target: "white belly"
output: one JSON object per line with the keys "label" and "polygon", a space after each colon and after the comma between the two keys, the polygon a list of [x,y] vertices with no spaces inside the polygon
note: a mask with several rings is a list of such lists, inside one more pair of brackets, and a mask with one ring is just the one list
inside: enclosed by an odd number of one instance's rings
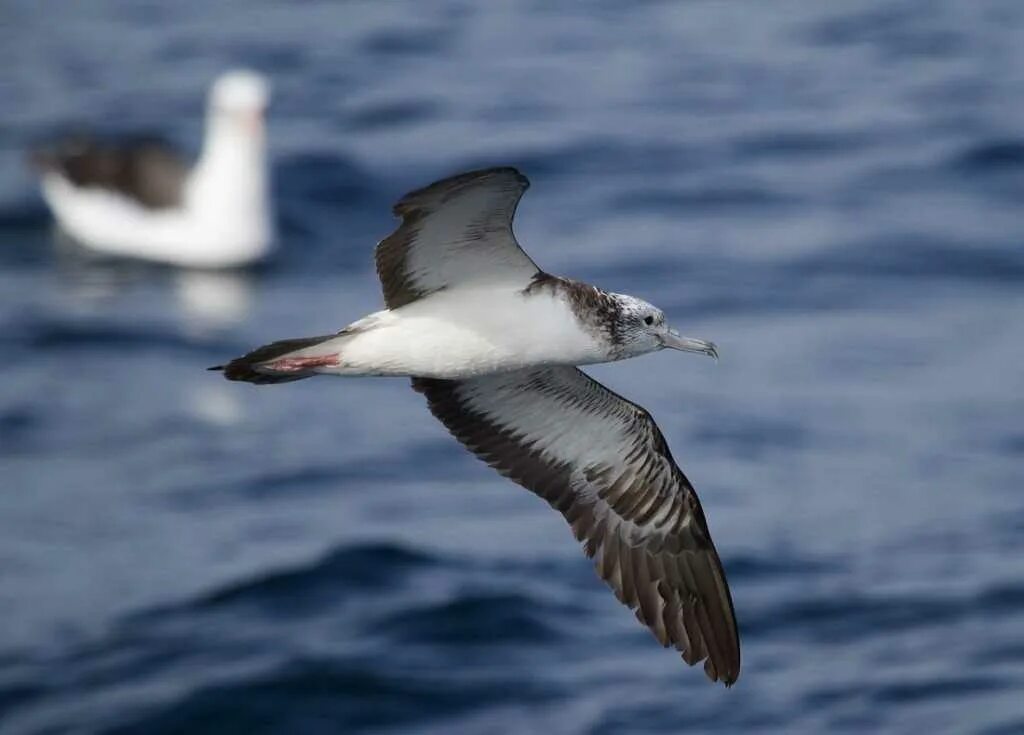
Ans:
{"label": "white belly", "polygon": [[111,255],[140,258],[197,267],[230,267],[258,260],[270,250],[272,235],[267,214],[259,209],[241,212],[222,206],[215,216],[202,217],[194,208],[186,207],[162,210],[148,210],[128,198],[107,190],[74,187],[61,177],[51,174],[43,179],[43,194],[61,227],[75,240],[91,249]]}
{"label": "white belly", "polygon": [[345,375],[368,375],[417,376],[454,379],[539,365],[577,365],[605,361],[607,357],[602,345],[579,325],[569,306],[560,298],[547,292],[525,295],[518,289],[482,288],[478,290],[460,289],[440,292],[393,311],[379,312],[355,324],[364,330],[320,345],[318,352],[334,343],[340,358],[340,367],[322,370]]}

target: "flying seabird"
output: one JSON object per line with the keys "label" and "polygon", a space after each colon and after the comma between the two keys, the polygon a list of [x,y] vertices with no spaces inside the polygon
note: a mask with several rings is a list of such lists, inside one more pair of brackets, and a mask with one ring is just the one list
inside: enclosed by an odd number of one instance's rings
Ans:
{"label": "flying seabird", "polygon": [[681,336],[666,324],[664,313],[645,301],[543,272],[518,245],[512,230],[513,215],[529,181],[514,168],[495,168],[456,175],[404,196],[393,209],[402,224],[376,247],[376,264],[387,308],[354,322],[336,334],[274,342],[215,369],[229,379],[261,384],[283,383],[319,374],[411,377],[413,388],[425,395],[430,410],[462,444],[497,471],[540,496],[565,516],[602,578],[664,646],[674,646],[691,666],[702,659],[708,677],[731,686],[740,671],[739,639],[729,587],[695,491],[673,459],[665,439],[648,412],[590,378],[575,366],[625,359],[668,347],[718,357],[713,343]]}
{"label": "flying seabird", "polygon": [[115,144],[84,135],[63,139],[33,152],[32,161],[40,172],[43,196],[64,233],[90,249],[110,255],[139,258],[184,266],[218,268],[244,265],[265,257],[273,243],[273,230],[267,164],[264,114],[270,93],[267,82],[255,72],[238,70],[219,76],[209,92],[204,141],[199,159],[192,168],[162,140],[144,137]]}

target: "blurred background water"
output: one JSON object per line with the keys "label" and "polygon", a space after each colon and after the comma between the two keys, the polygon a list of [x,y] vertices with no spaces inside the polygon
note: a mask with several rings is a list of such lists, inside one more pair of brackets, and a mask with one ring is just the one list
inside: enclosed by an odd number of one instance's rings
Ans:
{"label": "blurred background water", "polygon": [[[1004,1],[538,3],[534,2],[148,2],[3,0],[0,24],[0,733],[434,733],[905,732],[1024,733],[1024,49],[1024,3]],[[652,411],[701,496],[732,585],[744,646],[744,673],[731,691],[711,684],[651,638],[598,580],[557,513],[471,458],[431,417],[404,380],[317,380],[265,389],[228,383],[203,368],[272,339],[332,331],[380,305],[371,246],[392,228],[389,204],[408,189],[472,166],[516,164],[533,180],[516,220],[520,241],[545,268],[653,300],[684,333],[716,340],[721,363],[665,353],[590,371]],[[60,130],[157,131],[196,152],[207,84],[222,70],[244,64],[265,72],[275,85],[269,130],[282,251],[253,273],[185,272],[90,260],[59,241],[22,159],[30,144]]]}

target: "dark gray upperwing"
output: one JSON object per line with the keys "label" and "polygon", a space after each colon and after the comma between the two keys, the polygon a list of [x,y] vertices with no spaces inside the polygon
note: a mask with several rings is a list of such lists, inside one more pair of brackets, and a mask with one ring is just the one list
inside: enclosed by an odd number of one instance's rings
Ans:
{"label": "dark gray upperwing", "polygon": [[79,136],[65,139],[34,151],[31,160],[41,171],[58,173],[78,188],[101,188],[123,195],[150,209],[173,208],[183,203],[185,183],[189,172],[188,164],[165,142],[155,138],[139,138],[117,143],[104,141],[90,137]]}
{"label": "dark gray upperwing", "polygon": [[402,218],[400,226],[376,246],[376,265],[387,307],[394,309],[442,289],[470,284],[520,284],[525,289],[539,269],[520,247],[512,231],[512,222],[517,205],[530,182],[514,168],[504,167],[463,173],[434,183],[404,196],[394,207],[394,214]]}
{"label": "dark gray upperwing", "polygon": [[549,367],[454,381],[414,378],[412,387],[426,395],[431,411],[459,441],[497,471],[540,496],[565,516],[604,580],[664,646],[674,646],[689,665],[705,659],[704,670],[711,679],[732,685],[740,671],[739,637],[729,588],[695,491],[673,460],[662,434],[647,411],[617,395],[574,367]]}

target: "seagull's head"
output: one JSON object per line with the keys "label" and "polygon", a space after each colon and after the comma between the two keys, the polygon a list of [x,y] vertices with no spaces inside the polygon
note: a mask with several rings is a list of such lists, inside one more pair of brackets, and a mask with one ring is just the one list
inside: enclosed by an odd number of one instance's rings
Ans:
{"label": "seagull's head", "polygon": [[713,342],[683,336],[669,326],[662,311],[644,300],[623,294],[609,294],[617,304],[615,339],[624,357],[631,357],[668,348],[688,352],[700,353],[718,359],[717,348]]}
{"label": "seagull's head", "polygon": [[243,136],[257,136],[262,134],[265,111],[269,101],[269,85],[265,78],[255,72],[247,70],[232,70],[221,75],[212,86],[209,97],[209,110],[213,120],[227,130],[232,130]]}

